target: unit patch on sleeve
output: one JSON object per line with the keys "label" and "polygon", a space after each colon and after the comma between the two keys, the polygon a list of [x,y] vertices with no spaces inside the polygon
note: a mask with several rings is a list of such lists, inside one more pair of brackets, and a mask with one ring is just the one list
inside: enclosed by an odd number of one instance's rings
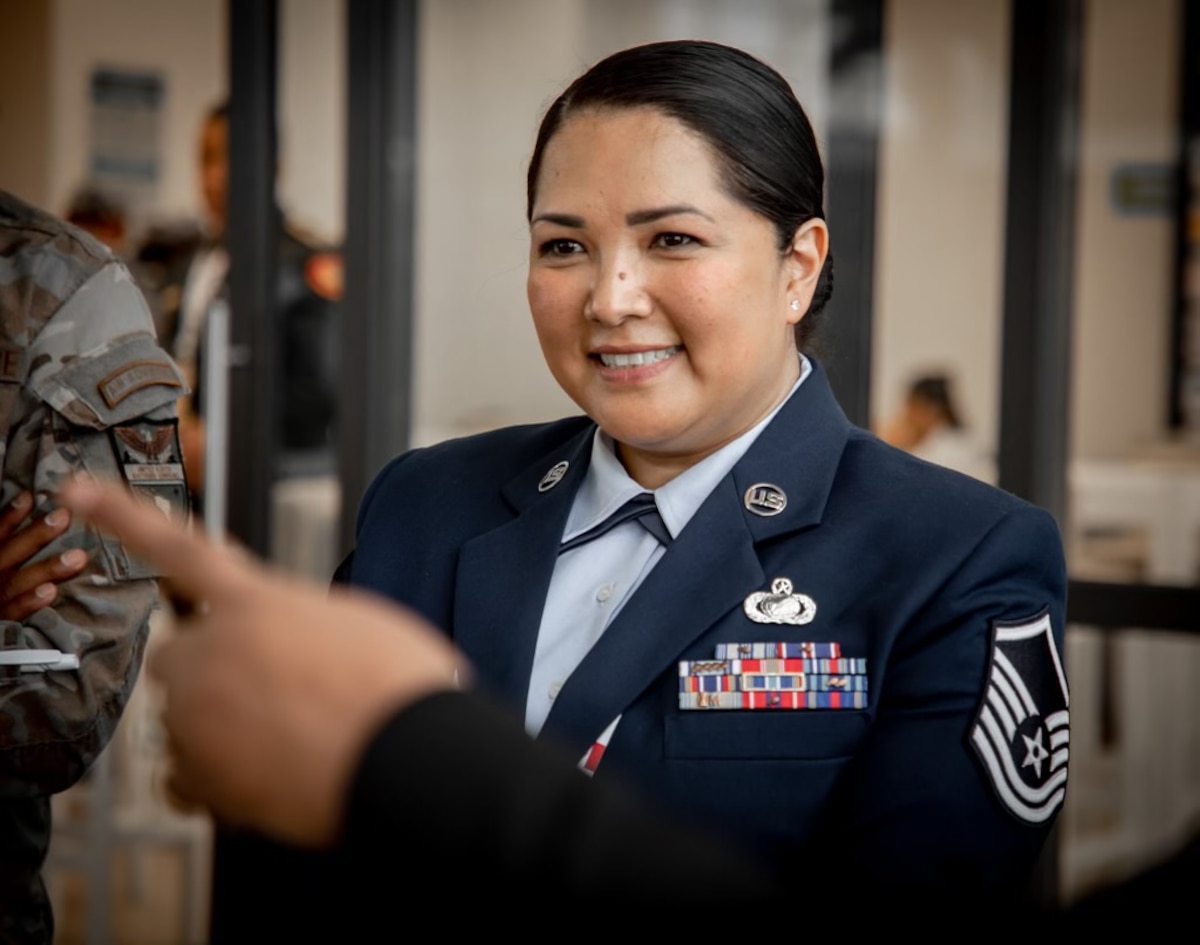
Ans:
{"label": "unit patch on sleeve", "polygon": [[1065,675],[1053,640],[1048,610],[1027,622],[994,622],[992,630],[992,647],[985,687],[969,739],[1002,806],[1021,821],[1032,824],[1046,822],[1061,806],[1065,796],[1069,749],[1069,698]]}
{"label": "unit patch on sleeve", "polygon": [[154,502],[171,519],[186,519],[189,506],[188,492],[176,420],[160,422],[141,420],[127,424],[115,425],[110,432],[123,477],[134,491]]}

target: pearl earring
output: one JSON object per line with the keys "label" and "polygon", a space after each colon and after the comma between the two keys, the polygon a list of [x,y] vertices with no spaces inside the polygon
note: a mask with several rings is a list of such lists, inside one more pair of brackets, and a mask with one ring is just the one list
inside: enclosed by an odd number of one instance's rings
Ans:
{"label": "pearl earring", "polygon": [[800,304],[799,300],[793,299],[790,304],[792,311],[800,311]]}

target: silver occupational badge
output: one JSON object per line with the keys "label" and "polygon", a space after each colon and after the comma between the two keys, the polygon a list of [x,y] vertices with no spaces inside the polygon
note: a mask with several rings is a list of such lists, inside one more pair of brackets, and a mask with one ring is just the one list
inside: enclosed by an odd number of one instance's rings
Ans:
{"label": "silver occupational badge", "polygon": [[557,485],[564,477],[569,467],[569,462],[564,460],[557,463],[542,477],[537,487],[539,492],[545,492]]}
{"label": "silver occupational badge", "polygon": [[772,583],[771,592],[756,592],[748,596],[744,602],[744,611],[749,618],[757,623],[772,624],[805,625],[814,619],[817,607],[813,599],[803,594],[793,593],[793,584],[788,578],[776,578]]}
{"label": "silver occupational badge", "polygon": [[744,504],[746,509],[760,516],[768,517],[776,515],[783,511],[787,503],[786,494],[776,485],[769,483],[757,483],[747,489],[744,496]]}
{"label": "silver occupational badge", "polygon": [[1014,816],[1027,823],[1044,823],[1061,807],[1065,794],[1069,749],[1069,698],[1066,680],[1053,638],[1048,611],[1027,622],[1013,623],[996,621],[993,625],[992,650],[984,693],[971,735],[971,743],[1001,804]]}

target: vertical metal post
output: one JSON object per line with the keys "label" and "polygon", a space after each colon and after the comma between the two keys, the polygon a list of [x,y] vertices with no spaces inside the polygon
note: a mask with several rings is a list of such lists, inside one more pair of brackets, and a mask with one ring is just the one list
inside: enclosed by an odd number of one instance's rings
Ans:
{"label": "vertical metal post", "polygon": [[277,417],[278,334],[276,326],[277,213],[274,194],[276,160],[277,0],[228,4],[230,52],[229,169],[227,244],[230,257],[229,286],[231,333],[228,530],[259,555],[268,554],[270,530],[270,489],[281,436]]}
{"label": "vertical metal post", "polygon": [[[1065,470],[1069,457],[1068,435],[1074,244],[1082,32],[1082,0],[1011,0],[1010,103],[1002,342],[999,485],[1047,509],[1062,522],[1066,504]],[[1058,832],[1057,827],[1046,847],[1029,892],[1039,904],[1054,906],[1058,899]]]}
{"label": "vertical metal post", "polygon": [[1074,243],[1081,57],[1082,0],[1012,0],[1011,77],[1004,280],[999,469],[1001,487],[1047,509],[1061,521],[1065,508],[1065,471],[1068,460],[1068,437]]}
{"label": "vertical metal post", "polygon": [[203,388],[206,400],[205,421],[204,482],[204,519],[206,532],[213,541],[221,541],[224,536],[227,513],[230,414],[229,405],[229,363],[230,359],[229,308],[225,299],[216,299],[206,314],[204,345],[205,356]]}
{"label": "vertical metal post", "polygon": [[865,427],[869,422],[873,307],[873,288],[878,148],[883,108],[883,0],[831,0],[832,33],[830,126],[826,152],[828,219],[835,265],[835,289],[819,343],[834,392],[850,420]]}
{"label": "vertical metal post", "polygon": [[[281,436],[276,405],[278,344],[276,327],[277,215],[274,193],[276,160],[277,0],[229,1],[227,5],[230,62],[228,196],[226,245],[230,256],[229,289],[228,451],[227,530],[249,548],[264,557],[270,548],[270,490]],[[214,838],[210,917],[210,943],[244,941],[239,932],[239,895],[247,883],[258,880],[241,836],[218,825]]]}
{"label": "vertical metal post", "polygon": [[347,214],[342,348],[344,369],[340,374],[339,449],[342,507],[339,537],[343,552],[352,545],[354,518],[358,501],[369,480],[387,460],[409,446],[412,363],[412,272],[415,180],[417,0],[348,0],[348,105]]}

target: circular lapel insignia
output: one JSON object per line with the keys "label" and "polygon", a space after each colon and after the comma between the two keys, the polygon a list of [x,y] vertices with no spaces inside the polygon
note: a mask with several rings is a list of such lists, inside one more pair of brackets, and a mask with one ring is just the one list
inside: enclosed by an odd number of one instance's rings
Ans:
{"label": "circular lapel insignia", "polygon": [[787,503],[786,494],[776,485],[769,483],[757,483],[747,489],[744,496],[744,504],[746,509],[760,516],[768,517],[776,515],[783,511]]}
{"label": "circular lapel insignia", "polygon": [[564,460],[554,465],[542,478],[537,487],[539,492],[545,492],[557,485],[564,477],[569,467],[569,462]]}
{"label": "circular lapel insignia", "polygon": [[750,595],[744,600],[744,611],[749,618],[757,623],[772,624],[805,625],[814,619],[817,607],[813,599],[803,594],[793,593],[793,584],[788,578],[776,578],[772,583],[771,592],[757,592]]}

